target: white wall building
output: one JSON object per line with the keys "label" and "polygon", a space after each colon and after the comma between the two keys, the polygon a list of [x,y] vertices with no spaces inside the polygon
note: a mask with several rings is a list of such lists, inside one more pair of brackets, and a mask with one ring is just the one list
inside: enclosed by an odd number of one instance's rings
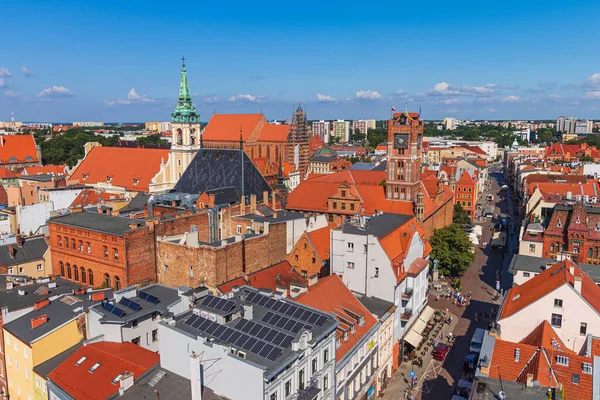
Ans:
{"label": "white wall building", "polygon": [[75,128],[75,126],[84,127],[97,127],[104,126],[104,122],[103,122],[84,121],[80,122],[73,122],[72,124]]}
{"label": "white wall building", "polygon": [[319,136],[325,141],[326,141],[331,129],[331,123],[328,121],[321,120],[319,121],[313,121],[312,124],[313,135]]}
{"label": "white wall building", "polygon": [[82,190],[81,188],[71,189],[66,189],[48,189],[40,190],[38,196],[40,200],[42,196],[45,201],[36,204],[25,206],[16,206],[17,220],[19,231],[25,235],[38,232],[40,228],[45,225],[48,218],[55,212],[61,212],[69,207]]}
{"label": "white wall building", "polygon": [[347,286],[354,292],[391,302],[397,307],[394,316],[394,339],[397,343],[417,320],[420,313],[427,305],[428,272],[429,274],[428,256],[425,252],[424,233],[413,216],[390,214],[385,214],[371,218],[361,225],[348,223],[337,229],[331,231],[331,272],[339,275]]}
{"label": "white wall building", "polygon": [[198,292],[193,311],[180,314],[159,324],[161,363],[163,368],[200,384],[209,388],[217,394],[233,400],[258,399],[268,400],[294,398],[321,399],[334,400],[335,391],[334,384],[336,333],[337,324],[333,316],[299,304],[288,299],[278,299],[248,286],[234,291],[229,299],[215,297],[203,292]]}
{"label": "white wall building", "polygon": [[455,130],[457,126],[457,120],[454,118],[446,118],[443,120],[443,124],[446,130]]}

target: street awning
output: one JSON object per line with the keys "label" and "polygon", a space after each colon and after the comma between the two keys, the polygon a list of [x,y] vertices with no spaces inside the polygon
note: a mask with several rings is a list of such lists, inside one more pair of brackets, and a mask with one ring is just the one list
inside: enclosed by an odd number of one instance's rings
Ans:
{"label": "street awning", "polygon": [[433,316],[435,312],[435,310],[429,306],[427,305],[420,314],[419,319],[423,321],[425,324],[428,323]]}
{"label": "street awning", "polygon": [[421,335],[423,331],[426,327],[426,323],[419,319],[416,319],[416,320],[411,329],[412,330],[414,330],[417,334]]}
{"label": "street awning", "polygon": [[407,332],[407,333],[404,338],[405,341],[409,343],[414,347],[418,347],[423,338],[422,337],[422,336],[413,330],[412,329]]}

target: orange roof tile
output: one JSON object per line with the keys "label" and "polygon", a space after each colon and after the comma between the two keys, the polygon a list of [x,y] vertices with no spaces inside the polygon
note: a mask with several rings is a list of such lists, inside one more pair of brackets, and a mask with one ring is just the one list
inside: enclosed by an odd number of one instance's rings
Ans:
{"label": "orange roof tile", "polygon": [[329,259],[330,245],[330,231],[338,226],[335,224],[329,224],[328,226],[308,232],[307,233],[308,237],[316,251],[320,259],[324,262]]}
{"label": "orange roof tile", "polygon": [[[344,320],[338,319],[338,338],[343,333],[343,329],[347,329],[348,337],[347,341],[341,338],[341,345],[336,351],[336,360],[339,361],[347,354],[352,351],[369,332],[374,327],[377,322],[373,316],[360,302],[344,284],[340,278],[335,274],[322,278],[317,284],[310,287],[308,292],[296,298],[297,302],[326,312],[335,314]],[[346,310],[364,318],[364,323],[360,326],[351,314],[345,311]],[[353,334],[343,320],[353,323],[355,330]]]}
{"label": "orange roof tile", "polygon": [[243,276],[218,285],[217,288],[223,294],[228,293],[232,290],[234,286],[241,286],[248,285],[258,289],[268,289],[275,292],[278,288],[286,288],[289,295],[289,288],[290,284],[297,284],[307,286],[308,284],[307,280],[300,275],[291,265],[288,261],[283,261],[247,275],[247,281]]}
{"label": "orange roof tile", "polygon": [[[77,399],[98,400],[103,400],[117,394],[120,386],[111,382],[119,375],[123,375],[127,371],[134,374],[134,381],[150,369],[159,364],[160,355],[129,342],[120,343],[106,342],[99,342],[83,346],[76,351],[62,363],[48,374],[49,379],[72,397]],[[101,364],[93,372],[89,372],[90,368],[97,363]],[[84,357],[86,358],[79,365],[75,364]]]}
{"label": "orange roof tile", "polygon": [[66,175],[67,165],[47,165],[45,166],[37,166],[25,167],[23,170],[23,175],[28,175],[28,176],[41,174],[60,175]]}
{"label": "orange roof tile", "polygon": [[289,134],[291,129],[290,125],[284,124],[266,124],[262,129],[259,135],[258,140],[260,142],[276,142],[287,143]]}
{"label": "orange roof tile", "polygon": [[4,179],[15,178],[18,176],[7,168],[3,167],[0,167],[0,179]]}
{"label": "orange roof tile", "polygon": [[537,326],[532,332],[519,342],[521,343],[537,347],[552,348],[554,344],[557,344],[560,349],[560,351],[569,354],[576,354],[575,352],[566,347],[547,320],[545,320]]}
{"label": "orange roof tile", "polygon": [[[163,149],[112,147],[95,146],[91,150],[71,174],[70,179],[78,180],[82,184],[94,184],[107,181],[108,176],[112,177],[110,184],[114,186],[121,187],[131,191],[147,192],[152,179],[158,172],[162,161],[167,161],[169,156],[169,150]],[[136,185],[134,179],[138,180]]]}
{"label": "orange roof tile", "polygon": [[84,207],[92,205],[96,205],[104,201],[114,200],[116,199],[123,198],[122,196],[117,194],[104,192],[92,189],[83,189],[79,194],[74,200],[69,207]]}
{"label": "orange roof tile", "polygon": [[261,119],[267,122],[262,114],[214,114],[207,125],[202,134],[202,140],[209,141],[240,141],[240,128],[242,133],[242,137],[244,141],[248,140],[251,134]]}
{"label": "orange roof tile", "polygon": [[32,135],[4,135],[0,137],[0,163],[5,164],[11,164],[27,162],[29,163],[34,162],[38,162],[37,150],[35,141]]}

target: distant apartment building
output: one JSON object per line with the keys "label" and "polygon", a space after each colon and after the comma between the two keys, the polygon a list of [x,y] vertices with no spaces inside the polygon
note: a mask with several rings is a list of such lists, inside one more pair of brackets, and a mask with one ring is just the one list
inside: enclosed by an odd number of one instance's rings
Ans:
{"label": "distant apartment building", "polygon": [[328,136],[331,129],[331,123],[328,121],[320,120],[322,121],[313,121],[312,124],[313,135],[315,136],[319,136],[321,139],[325,140],[326,136]]}
{"label": "distant apartment building", "polygon": [[73,126],[86,127],[97,127],[104,126],[104,122],[84,121],[80,122],[73,122]]}
{"label": "distant apartment building", "polygon": [[594,125],[593,121],[587,120],[579,119],[572,117],[561,116],[557,118],[556,128],[557,132],[565,134],[585,134],[592,133]]}
{"label": "distant apartment building", "polygon": [[350,131],[350,122],[342,120],[337,120],[332,122],[332,130],[331,134],[332,138],[338,138],[341,143],[345,143],[349,141]]}
{"label": "distant apartment building", "polygon": [[172,123],[170,122],[146,122],[145,125],[145,130],[149,131],[162,132],[168,132],[172,131]]}
{"label": "distant apartment building", "polygon": [[443,122],[443,124],[446,130],[455,130],[457,126],[457,120],[454,118],[445,118]]}
{"label": "distant apartment building", "polygon": [[575,133],[578,134],[587,134],[592,133],[593,129],[593,121],[587,120],[577,120],[575,123]]}
{"label": "distant apartment building", "polygon": [[373,119],[369,119],[371,120],[356,120],[352,122],[352,128],[353,132],[358,129],[361,133],[361,134],[366,136],[368,132],[369,129],[375,129],[376,125],[376,121]]}

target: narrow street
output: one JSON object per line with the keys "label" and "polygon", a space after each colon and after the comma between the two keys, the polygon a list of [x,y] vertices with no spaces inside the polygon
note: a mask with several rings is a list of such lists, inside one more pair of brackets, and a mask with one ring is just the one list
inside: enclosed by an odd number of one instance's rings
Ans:
{"label": "narrow street", "polygon": [[[430,294],[429,305],[436,309],[443,310],[448,309],[458,320],[453,328],[453,333],[456,338],[455,344],[444,362],[433,361],[416,374],[420,385],[419,390],[413,392],[415,399],[432,400],[451,399],[454,384],[463,376],[463,359],[469,352],[470,340],[476,328],[487,328],[488,322],[482,317],[475,321],[475,313],[482,315],[491,312],[499,307],[502,298],[492,299],[497,295],[496,284],[499,270],[502,270],[500,286],[504,292],[512,286],[512,275],[507,271],[512,256],[518,249],[517,234],[514,230],[519,222],[513,215],[513,205],[510,189],[500,190],[503,181],[501,167],[490,168],[491,187],[489,191],[481,196],[493,194],[495,204],[495,215],[506,213],[509,221],[507,247],[502,250],[492,250],[490,245],[483,249],[479,245],[475,251],[475,260],[471,267],[466,271],[461,279],[462,287],[461,293],[472,293],[470,305],[466,308],[456,306],[448,299],[435,300],[435,293]],[[388,399],[404,398],[404,393],[408,386],[404,377],[396,373],[383,398]],[[491,228],[495,222],[488,219],[484,222],[476,221],[475,223],[483,226],[483,233],[479,243],[490,242],[492,234]],[[421,372],[423,376],[417,376]]]}

